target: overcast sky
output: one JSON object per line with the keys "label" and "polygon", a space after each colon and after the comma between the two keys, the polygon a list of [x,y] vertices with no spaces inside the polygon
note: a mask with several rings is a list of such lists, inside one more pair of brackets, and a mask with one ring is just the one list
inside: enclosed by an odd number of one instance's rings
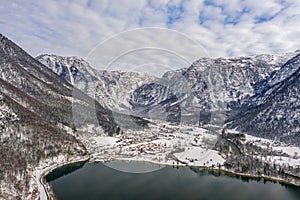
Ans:
{"label": "overcast sky", "polygon": [[[164,0],[155,0],[151,1],[137,0],[51,0],[44,1],[31,0],[1,0],[0,9],[0,32],[21,46],[33,56],[41,54],[74,55],[86,58],[96,46],[119,34],[128,43],[123,43],[119,40],[109,43],[115,45],[114,50],[124,45],[128,46],[145,48],[147,46],[132,44],[155,38],[155,44],[168,41],[170,46],[162,48],[176,53],[181,48],[181,53],[185,55],[182,51],[195,53],[188,60],[208,55],[212,57],[235,56],[266,53],[290,52],[300,48],[300,0],[294,0]],[[171,37],[164,33],[151,34],[131,33],[137,37],[126,38],[122,32],[144,27],[156,27],[170,29],[177,32],[179,38]],[[187,38],[202,47],[197,51],[186,47],[189,43],[182,43],[180,38]],[[131,50],[126,48],[125,53]],[[155,49],[160,47],[154,45]]]}

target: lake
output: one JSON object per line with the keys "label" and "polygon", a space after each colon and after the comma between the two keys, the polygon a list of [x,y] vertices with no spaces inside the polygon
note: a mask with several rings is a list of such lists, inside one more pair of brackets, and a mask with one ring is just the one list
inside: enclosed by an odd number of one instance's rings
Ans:
{"label": "lake", "polygon": [[[165,200],[245,200],[261,199],[268,200],[300,200],[300,188],[296,187],[288,186],[277,183],[245,179],[240,179],[224,175],[214,174],[205,170],[192,169],[188,167],[176,167],[168,166],[164,167],[147,163],[135,162],[115,161],[106,164],[100,163],[87,163],[79,165],[76,170],[73,166],[69,171],[67,166],[57,169],[61,171],[54,172],[55,176],[49,174],[47,179],[54,192],[59,200],[154,200],[158,199]],[[143,169],[149,170],[154,167],[157,170],[146,173],[135,173],[121,172],[128,171],[136,172]],[[120,168],[125,170],[120,171],[115,168]]]}

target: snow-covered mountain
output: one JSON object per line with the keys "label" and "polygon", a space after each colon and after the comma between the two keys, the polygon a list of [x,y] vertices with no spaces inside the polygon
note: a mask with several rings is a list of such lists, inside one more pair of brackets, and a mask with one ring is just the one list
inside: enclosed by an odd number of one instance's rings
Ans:
{"label": "snow-covered mountain", "polygon": [[231,128],[237,128],[242,131],[257,136],[284,141],[293,144],[300,145],[300,69],[300,54],[290,60],[277,71],[258,84],[262,88],[258,88],[263,92],[257,94],[244,104],[237,114],[227,121],[229,121],[227,126]]}
{"label": "snow-covered mountain", "polygon": [[[119,129],[115,122],[111,111],[104,108],[96,101],[76,88],[32,57],[10,40],[0,34],[0,145],[0,186],[0,199],[21,199],[33,199],[36,192],[31,193],[34,188],[29,184],[31,169],[37,166],[40,161],[58,156],[73,155],[82,155],[85,151],[85,147],[74,136],[75,129],[79,129],[82,125],[91,124],[99,125],[104,130],[108,133],[116,133]],[[9,191],[2,191],[3,188],[10,188]],[[95,117],[91,116],[94,111]]]}
{"label": "snow-covered mountain", "polygon": [[[255,84],[260,82],[277,70],[286,62],[298,53],[295,52],[291,53],[276,55],[262,55],[232,58],[216,58],[218,59],[203,58],[196,61],[188,68],[166,73],[163,77],[154,84],[146,84],[134,91],[131,103],[135,109],[147,116],[147,115],[159,117],[160,116],[171,121],[176,121],[198,123],[206,122],[215,120],[216,123],[222,123],[226,117],[225,113],[239,106],[250,97],[256,94]],[[162,114],[163,109],[164,115]]]}
{"label": "snow-covered mountain", "polygon": [[[281,138],[287,142],[296,143],[291,138],[299,135],[299,124],[298,119],[300,114],[298,102],[299,99],[295,73],[299,70],[299,59],[296,52],[274,55],[261,55],[230,58],[220,58],[214,59],[202,58],[194,62],[190,67],[168,72],[158,79],[144,74],[125,72],[118,72],[96,71],[86,62],[82,59],[74,57],[63,57],[44,55],[37,58],[57,73],[90,95],[95,95],[97,100],[107,107],[116,110],[125,110],[138,116],[175,122],[190,123],[194,124],[217,123],[222,125],[228,121],[231,128],[236,127],[245,132],[259,136],[271,138]],[[288,77],[294,77],[294,85],[288,87],[283,85],[288,84]]]}
{"label": "snow-covered mountain", "polygon": [[[96,109],[97,116],[99,124],[103,126],[104,130],[111,132],[116,131],[116,125],[112,117],[111,111],[104,108],[97,102],[57,75],[51,70],[33,58],[19,47],[3,36],[1,36],[1,50],[0,54],[1,58],[0,79],[2,83],[0,86],[3,93],[12,98],[24,107],[39,115],[42,118],[52,123],[59,122],[70,127],[72,127],[74,115],[74,106],[87,111],[90,109]],[[78,113],[78,119],[89,113]],[[83,119],[89,120],[87,115]]]}
{"label": "snow-covered mountain", "polygon": [[264,84],[265,78],[269,76],[280,68],[284,63],[297,54],[296,52],[276,55],[264,55],[248,56],[232,58],[220,58],[214,59],[206,58],[202,58],[196,61],[189,67],[174,71],[170,71],[166,73],[159,79],[148,75],[134,72],[102,71],[98,71],[92,68],[87,62],[80,58],[76,57],[63,57],[51,55],[42,55],[36,58],[58,74],[97,100],[106,107],[116,111],[129,112],[140,117],[154,118],[169,121],[198,124],[199,123],[223,123],[226,119],[226,113],[241,106],[241,104],[260,91],[258,85]]}
{"label": "snow-covered mountain", "polygon": [[86,61],[81,58],[77,57],[66,57],[51,55],[42,55],[35,58],[39,61],[47,66],[61,77],[65,78],[69,82],[93,98],[94,98],[102,105],[109,109],[120,112],[131,110],[131,106],[129,103],[131,94],[135,89],[144,84],[152,82],[157,80],[157,78],[146,74],[133,72],[107,71],[98,71],[92,68]]}
{"label": "snow-covered mountain", "polygon": [[[279,83],[285,80],[297,71],[299,68],[300,63],[298,55],[300,54],[300,50],[295,52],[299,54],[294,56],[296,57],[291,59],[281,67],[279,71],[274,71],[270,76],[254,85],[255,90],[255,94],[253,98],[251,98],[251,101],[255,104],[260,104],[262,101],[262,96],[266,96],[278,87],[275,86],[281,84]],[[258,99],[255,98],[258,97]]]}

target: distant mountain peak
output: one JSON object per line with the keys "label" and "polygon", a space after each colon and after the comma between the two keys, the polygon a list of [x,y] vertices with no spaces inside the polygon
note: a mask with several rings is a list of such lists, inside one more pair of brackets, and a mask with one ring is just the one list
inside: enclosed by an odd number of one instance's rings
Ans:
{"label": "distant mountain peak", "polygon": [[54,55],[41,55],[36,58],[37,60],[45,65],[61,77],[65,79],[83,91],[90,96],[94,98],[107,108],[117,111],[124,111],[128,110],[131,106],[129,103],[129,99],[132,92],[138,87],[146,83],[151,82],[158,79],[154,77],[143,73],[134,72],[114,71],[107,71],[105,70],[99,71],[91,67],[88,62],[81,58],[72,56],[70,57],[66,57]]}
{"label": "distant mountain peak", "polygon": [[42,54],[36,57],[37,61],[38,60],[42,58],[47,59],[45,58],[54,59],[62,59],[67,60],[80,61],[85,62],[85,61],[82,57],[78,56],[60,56],[53,54]]}

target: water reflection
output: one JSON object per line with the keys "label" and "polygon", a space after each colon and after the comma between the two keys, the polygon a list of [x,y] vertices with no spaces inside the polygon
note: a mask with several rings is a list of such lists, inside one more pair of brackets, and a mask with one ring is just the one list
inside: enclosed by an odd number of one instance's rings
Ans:
{"label": "water reflection", "polygon": [[[66,200],[70,199],[75,200],[79,199],[94,200],[102,199],[115,200],[120,199],[124,200],[129,199],[137,199],[150,200],[161,199],[165,200],[170,199],[174,200],[178,199],[216,200],[214,199],[231,200],[246,200],[250,199],[279,200],[285,199],[290,200],[300,200],[300,189],[295,187],[286,187],[279,184],[267,181],[248,179],[240,177],[239,179],[226,176],[218,172],[210,172],[192,168],[184,167],[174,168],[171,166],[162,168],[156,171],[148,173],[126,173],[115,170],[101,163],[89,163],[72,173],[61,177],[50,182],[57,197],[62,200]],[[124,162],[116,161],[112,164],[117,165],[124,166]],[[141,164],[132,163],[133,167]]]}

